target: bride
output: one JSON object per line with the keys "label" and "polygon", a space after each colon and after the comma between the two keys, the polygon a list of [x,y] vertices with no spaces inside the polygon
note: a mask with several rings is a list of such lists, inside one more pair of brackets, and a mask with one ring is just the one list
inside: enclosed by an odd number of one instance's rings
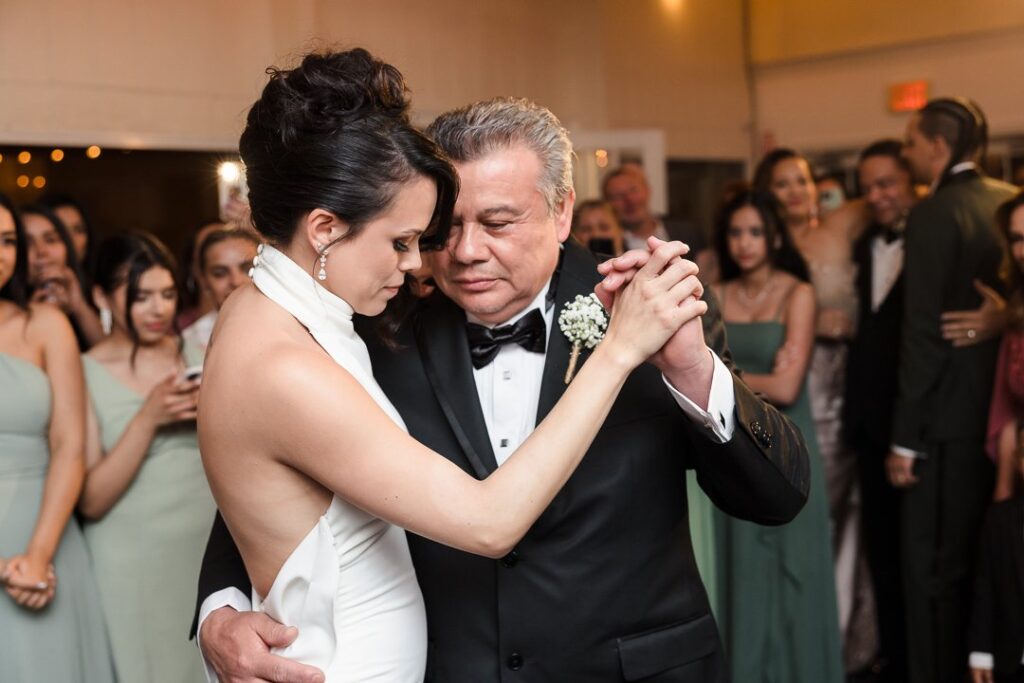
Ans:
{"label": "bride", "polygon": [[478,480],[408,436],[401,418],[374,380],[366,347],[353,329],[352,314],[378,316],[399,292],[406,274],[420,267],[420,250],[445,244],[458,185],[454,169],[431,142],[410,124],[404,82],[396,69],[360,50],[307,56],[296,70],[270,72],[270,81],[251,110],[239,145],[247,168],[253,222],[269,244],[260,251],[251,286],[236,290],[222,310],[207,359],[199,403],[199,438],[210,485],[252,580],[255,608],[300,631],[297,639],[279,654],[322,668],[329,680],[419,681],[423,679],[427,644],[423,603],[402,528],[453,547],[493,558],[503,557],[538,518],[581,460],[629,373],[659,349],[683,323],[704,312],[704,304],[682,294],[681,245],[657,252],[617,297],[605,336],[551,413],[522,445],[489,479]]}

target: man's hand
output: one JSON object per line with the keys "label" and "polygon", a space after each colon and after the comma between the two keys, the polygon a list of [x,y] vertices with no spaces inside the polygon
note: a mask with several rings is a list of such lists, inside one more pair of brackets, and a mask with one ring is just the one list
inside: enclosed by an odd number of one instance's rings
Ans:
{"label": "man's hand", "polygon": [[223,607],[210,613],[202,624],[198,636],[204,658],[213,667],[221,683],[324,683],[325,677],[321,670],[270,653],[271,648],[285,647],[293,642],[298,635],[298,630],[278,623],[265,614],[253,612],[237,612],[229,607]]}
{"label": "man's hand", "polygon": [[1008,323],[1008,314],[1007,303],[1000,294],[980,281],[975,279],[973,285],[983,298],[982,305],[978,309],[963,311],[949,311],[942,314],[942,334],[944,339],[952,341],[954,347],[970,346],[992,339],[1002,334]]}
{"label": "man's hand", "polygon": [[890,452],[886,459],[885,464],[889,481],[891,485],[897,488],[906,488],[916,484],[918,480],[913,471],[913,467],[915,462],[915,458],[901,455],[895,452]]}
{"label": "man's hand", "polygon": [[[698,316],[683,324],[679,329],[649,361],[662,372],[674,388],[706,410],[714,369],[714,361],[704,340],[702,319]],[[598,271],[606,277],[595,289],[595,293],[606,309],[611,309],[616,293],[631,281],[636,272],[648,262],[651,252],[638,249],[627,252],[621,256],[599,264]],[[647,242],[652,252],[667,243],[655,237],[649,237]],[[699,269],[692,261],[682,260],[689,267],[686,276],[696,275]],[[699,300],[703,294],[703,286],[699,285],[693,292],[692,296]]]}

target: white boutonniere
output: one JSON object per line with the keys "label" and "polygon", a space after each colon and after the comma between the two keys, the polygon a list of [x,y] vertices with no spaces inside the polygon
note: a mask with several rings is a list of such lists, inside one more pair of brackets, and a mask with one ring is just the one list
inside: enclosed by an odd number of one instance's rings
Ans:
{"label": "white boutonniere", "polygon": [[572,351],[564,382],[569,385],[573,377],[582,348],[593,349],[603,339],[608,323],[608,315],[594,293],[588,296],[577,295],[573,301],[567,303],[559,315],[558,322],[560,329],[572,345]]}

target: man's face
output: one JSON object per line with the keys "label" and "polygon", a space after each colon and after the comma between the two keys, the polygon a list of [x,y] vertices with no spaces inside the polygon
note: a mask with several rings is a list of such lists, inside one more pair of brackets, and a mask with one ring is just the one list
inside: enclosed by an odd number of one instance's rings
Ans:
{"label": "man's face", "polygon": [[915,179],[926,184],[931,184],[938,178],[949,157],[949,150],[943,138],[939,137],[932,139],[927,137],[920,129],[920,114],[914,114],[907,123],[902,154],[911,166]]}
{"label": "man's face", "polygon": [[892,227],[908,212],[915,202],[916,198],[910,174],[892,157],[879,155],[865,158],[858,167],[859,181],[864,198],[872,214],[874,222],[884,227]]}
{"label": "man's face", "polygon": [[501,324],[519,313],[534,299],[550,278],[557,264],[560,244],[569,234],[574,198],[572,193],[550,214],[538,184],[542,168],[540,158],[523,144],[498,150],[476,160],[455,164],[462,186],[455,207],[452,230],[446,248],[432,255],[435,281],[442,291],[468,313],[488,324]]}
{"label": "man's face", "polygon": [[649,218],[649,202],[650,192],[646,181],[637,173],[626,172],[616,176],[609,181],[605,187],[606,199],[612,206],[621,224],[628,229],[632,229],[641,225]]}

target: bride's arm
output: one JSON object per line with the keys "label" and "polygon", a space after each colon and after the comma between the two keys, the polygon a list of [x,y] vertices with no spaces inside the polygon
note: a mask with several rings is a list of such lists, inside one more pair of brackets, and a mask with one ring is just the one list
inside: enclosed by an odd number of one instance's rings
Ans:
{"label": "bride's arm", "polygon": [[682,323],[703,313],[706,305],[697,299],[701,291],[691,263],[679,260],[658,274],[682,247],[673,246],[658,253],[617,300],[607,334],[553,410],[505,464],[483,482],[478,480],[402,432],[346,372],[324,357],[302,354],[276,360],[253,409],[276,417],[263,438],[279,458],[365,510],[420,535],[459,549],[491,557],[502,557],[523,536],[571,475],[595,436],[629,373],[664,344]]}

